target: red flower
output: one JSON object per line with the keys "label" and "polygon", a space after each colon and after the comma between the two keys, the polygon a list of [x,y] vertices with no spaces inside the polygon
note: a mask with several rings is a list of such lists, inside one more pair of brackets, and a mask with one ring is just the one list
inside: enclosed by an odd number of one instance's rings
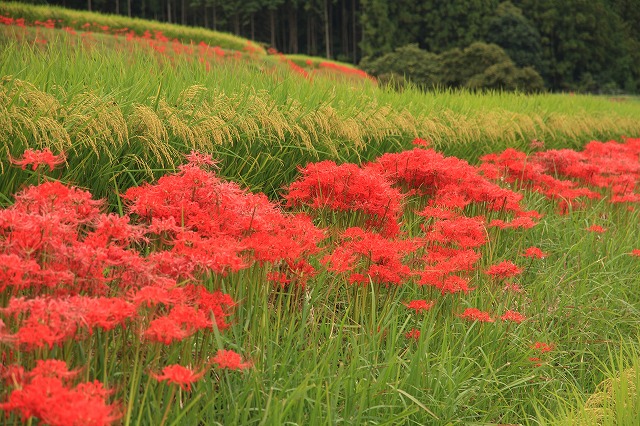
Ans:
{"label": "red flower", "polygon": [[161,374],[149,373],[153,378],[159,381],[165,380],[169,383],[177,384],[183,389],[187,391],[191,391],[191,384],[197,381],[205,375],[205,371],[196,372],[186,367],[181,366],[177,364],[175,364],[164,367]]}
{"label": "red flower", "polygon": [[403,197],[400,191],[392,186],[383,173],[369,166],[362,168],[354,164],[349,163],[338,165],[332,161],[323,161],[316,163],[310,163],[304,168],[300,169],[301,177],[291,184],[286,195],[287,205],[293,207],[305,207],[319,211],[328,210],[345,212],[360,213],[364,216],[364,226],[370,230],[383,233],[387,238],[399,234],[399,220],[402,213],[401,201]]}
{"label": "red flower", "polygon": [[593,225],[586,229],[590,232],[597,233],[601,234],[606,232],[606,229],[601,226],[597,225]]}
{"label": "red flower", "polygon": [[551,352],[554,348],[555,347],[551,344],[546,343],[542,342],[536,342],[532,345],[532,349],[533,349],[540,352],[541,353]]}
{"label": "red flower", "polygon": [[57,165],[64,163],[66,156],[62,153],[56,156],[52,152],[48,147],[43,150],[38,150],[28,149],[24,151],[22,158],[18,159],[10,159],[11,163],[20,166],[24,170],[27,165],[32,165],[32,169],[35,171],[42,164],[49,166],[51,172]]}
{"label": "red flower", "polygon": [[512,321],[519,324],[520,323],[526,319],[526,316],[516,311],[508,310],[501,316],[501,320],[506,321]]}
{"label": "red flower", "polygon": [[640,257],[640,249],[633,249],[631,253],[632,256]]}
{"label": "red flower", "polygon": [[468,308],[459,316],[472,321],[487,322],[494,322],[494,318],[493,320],[488,312],[481,311],[476,308]]}
{"label": "red flower", "polygon": [[174,319],[167,316],[154,319],[151,323],[148,328],[144,333],[144,337],[150,340],[162,343],[168,345],[174,341],[180,341],[189,336],[191,334],[182,328]]}
{"label": "red flower", "polygon": [[421,333],[419,329],[414,328],[409,331],[410,332],[405,333],[405,337],[408,339],[413,339],[418,340],[420,336]]}
{"label": "red flower", "polygon": [[523,290],[517,283],[507,282],[504,287],[503,290],[506,291],[512,291],[516,293],[521,293],[524,291]]}
{"label": "red flower", "polygon": [[191,153],[185,156],[190,165],[191,164],[199,167],[204,166],[216,166],[219,164],[219,160],[214,160],[210,154],[206,154],[191,150]]}
{"label": "red flower", "polygon": [[0,403],[0,410],[7,412],[14,411],[19,412],[23,422],[32,417],[39,419],[42,423],[56,426],[79,425],[108,425],[118,420],[121,416],[115,405],[107,405],[107,399],[111,392],[98,381],[81,383],[74,387],[69,384],[69,377],[76,374],[72,371],[68,371],[64,362],[52,360],[38,361],[38,366],[30,372],[26,373],[20,383],[15,383],[16,387],[9,395],[5,403]]}
{"label": "red flower", "polygon": [[535,366],[538,367],[542,366],[541,359],[538,357],[529,357],[529,361],[534,362],[535,362]]}
{"label": "red flower", "polygon": [[441,285],[436,285],[436,287],[440,288],[443,295],[446,293],[454,294],[460,292],[468,293],[470,291],[475,289],[468,286],[469,282],[468,279],[456,275],[452,275],[445,278]]}
{"label": "red flower", "polygon": [[240,369],[245,369],[251,366],[251,362],[242,362],[242,357],[237,353],[231,350],[222,350],[222,349],[217,352],[216,356],[211,361],[216,364],[218,368],[224,369],[224,368],[233,370]]}
{"label": "red flower", "polygon": [[534,246],[533,246],[526,249],[522,256],[532,258],[544,258],[548,256],[548,254],[544,252],[539,248]]}
{"label": "red flower", "polygon": [[409,309],[413,309],[417,312],[415,313],[419,313],[422,311],[427,311],[433,307],[435,303],[434,301],[427,302],[426,300],[413,300],[409,302],[404,305]]}
{"label": "red flower", "polygon": [[523,270],[512,262],[507,260],[492,266],[484,273],[493,277],[503,278],[512,277],[520,274]]}

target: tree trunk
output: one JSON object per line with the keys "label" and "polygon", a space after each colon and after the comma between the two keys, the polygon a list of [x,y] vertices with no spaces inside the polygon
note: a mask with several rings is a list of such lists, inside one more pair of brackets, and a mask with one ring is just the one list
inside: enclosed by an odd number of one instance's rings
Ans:
{"label": "tree trunk", "polygon": [[341,3],[342,8],[341,15],[341,44],[342,44],[341,48],[341,52],[345,57],[349,57],[349,30],[348,26],[349,18],[347,8],[346,0],[342,0]]}
{"label": "tree trunk", "polygon": [[329,3],[328,0],[324,0],[324,18],[325,40],[325,46],[326,58],[329,59],[331,58],[330,31]]}
{"label": "tree trunk", "polygon": [[207,12],[207,8],[206,3],[203,3],[203,9],[204,25],[205,28],[209,28],[209,21]]}
{"label": "tree trunk", "polygon": [[297,54],[299,49],[298,44],[298,29],[297,8],[289,7],[289,28],[290,32],[289,49],[291,53]]}
{"label": "tree trunk", "polygon": [[240,18],[239,13],[236,13],[234,16],[234,30],[236,35],[241,35],[240,26]]}
{"label": "tree trunk", "polygon": [[92,4],[91,0],[87,0],[87,7],[88,11],[92,11]]}
{"label": "tree trunk", "polygon": [[312,56],[316,56],[318,51],[317,50],[317,39],[316,26],[316,22],[314,17],[311,17],[309,23],[309,38],[310,36],[309,46],[310,52]]}
{"label": "tree trunk", "polygon": [[181,3],[181,23],[182,25],[186,25],[186,4],[185,0],[182,0]]}
{"label": "tree trunk", "polygon": [[170,23],[171,23],[171,0],[167,0],[167,22]]}
{"label": "tree trunk", "polygon": [[127,11],[128,17],[130,17],[132,16],[131,1],[132,0],[127,0]]}
{"label": "tree trunk", "polygon": [[120,14],[120,0],[115,0],[115,14],[118,15]]}
{"label": "tree trunk", "polygon": [[255,12],[252,12],[250,16],[250,26],[251,36],[251,40],[255,40]]}
{"label": "tree trunk", "polygon": [[275,10],[271,9],[270,10],[270,34],[271,38],[270,43],[271,43],[271,47],[275,49],[276,47],[276,27]]}
{"label": "tree trunk", "polygon": [[356,0],[352,0],[352,12],[351,16],[352,20],[352,42],[353,64],[357,64],[357,36],[356,25],[357,21],[356,10]]}
{"label": "tree trunk", "polygon": [[217,12],[216,1],[213,2],[212,11],[212,18],[213,20],[212,25],[214,32],[217,28]]}

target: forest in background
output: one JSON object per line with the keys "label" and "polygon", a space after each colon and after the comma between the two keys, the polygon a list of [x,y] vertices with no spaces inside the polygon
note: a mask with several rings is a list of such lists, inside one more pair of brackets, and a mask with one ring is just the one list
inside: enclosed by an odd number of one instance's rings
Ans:
{"label": "forest in background", "polygon": [[[405,77],[422,86],[502,88],[524,88],[530,91],[544,90],[595,93],[638,93],[640,86],[640,8],[637,0],[514,0],[510,2],[495,0],[311,0],[64,0],[53,1],[33,0],[28,2],[110,13],[207,28],[243,36],[285,53],[298,53],[324,57],[357,64],[372,74],[402,85]],[[482,72],[471,75],[463,70],[470,69]]]}

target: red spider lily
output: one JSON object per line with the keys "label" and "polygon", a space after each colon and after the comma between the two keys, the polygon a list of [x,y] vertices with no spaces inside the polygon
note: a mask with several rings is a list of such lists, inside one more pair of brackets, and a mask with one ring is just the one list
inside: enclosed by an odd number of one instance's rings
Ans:
{"label": "red spider lily", "polygon": [[474,268],[474,264],[480,259],[481,255],[479,252],[469,249],[458,249],[435,246],[430,248],[424,259],[427,263],[440,271],[444,273],[450,273],[464,271],[472,271]]}
{"label": "red spider lily", "polygon": [[541,367],[542,365],[541,358],[537,357],[529,357],[528,360],[532,362],[534,362],[536,367]]}
{"label": "red spider lily", "polygon": [[435,246],[434,245],[423,259],[427,263],[422,271],[416,272],[421,277],[417,284],[424,285],[430,285],[440,289],[443,295],[447,293],[469,292],[474,289],[469,287],[469,280],[461,276],[451,274],[459,272],[472,271],[474,268],[474,263],[480,258],[480,254],[474,250],[466,249],[455,249]]}
{"label": "red spider lily", "polygon": [[512,277],[518,275],[522,273],[523,269],[519,267],[509,260],[502,261],[498,264],[490,266],[485,272],[486,274],[491,276],[495,278],[505,278]]}
{"label": "red spider lily", "polygon": [[606,229],[601,226],[597,225],[593,225],[588,228],[587,227],[587,231],[594,233],[602,234],[606,232]]}
{"label": "red spider lily", "polygon": [[271,272],[267,273],[267,280],[271,281],[275,283],[284,288],[285,287],[289,284],[291,283],[291,279],[288,278],[287,274],[281,272],[273,271],[275,272]]}
{"label": "red spider lily", "polygon": [[54,155],[48,147],[43,150],[37,150],[29,149],[25,150],[21,158],[17,159],[10,158],[11,163],[20,166],[24,170],[30,164],[35,172],[41,165],[45,165],[49,166],[51,172],[58,165],[64,163],[66,159],[64,152],[58,155]]}
{"label": "red spider lily", "polygon": [[511,321],[519,324],[519,323],[523,322],[526,318],[526,316],[516,311],[510,310],[508,310],[499,318],[503,321]]}
{"label": "red spider lily", "polygon": [[337,165],[330,160],[317,163],[312,163],[300,170],[302,176],[288,187],[288,192],[285,196],[288,206],[294,207],[303,206],[313,209],[323,209],[327,208],[335,211],[352,212],[360,212],[366,216],[365,227],[380,231],[383,235],[390,237],[398,234],[402,195],[397,189],[392,188],[389,182],[377,171],[367,167],[361,168],[354,164],[348,164]]}
{"label": "red spider lily", "polygon": [[532,346],[532,349],[541,353],[545,353],[553,351],[555,349],[554,345],[543,342],[536,341]]}
{"label": "red spider lily", "polygon": [[215,357],[211,361],[213,364],[217,364],[217,367],[221,369],[240,370],[249,368],[253,364],[250,362],[242,362],[242,357],[237,353],[231,350],[227,350],[219,349]]}
{"label": "red spider lily", "polygon": [[183,328],[190,334],[203,329],[210,328],[214,325],[209,316],[204,310],[198,310],[192,306],[184,305],[175,305],[168,314],[169,317]]}
{"label": "red spider lily", "polygon": [[324,68],[333,70],[338,72],[342,74],[351,75],[365,79],[376,80],[371,76],[366,73],[366,72],[359,69],[354,68],[338,64],[332,62],[322,61],[319,65],[320,68]]}
{"label": "red spider lily", "polygon": [[493,179],[504,178],[509,182],[517,182],[545,195],[549,198],[563,200],[561,206],[575,206],[576,200],[581,197],[592,198],[601,198],[600,194],[584,187],[578,187],[575,182],[557,179],[551,175],[555,169],[546,166],[542,160],[538,161],[527,157],[525,153],[510,148],[501,153],[485,155],[481,159],[483,163],[481,167],[486,177]]}
{"label": "red spider lily", "polygon": [[177,364],[175,364],[164,367],[161,374],[157,374],[152,372],[149,375],[158,381],[167,381],[167,383],[179,385],[184,391],[191,391],[191,385],[201,379],[204,375],[206,371],[195,372],[191,369]]}
{"label": "red spider lily", "polygon": [[630,254],[633,256],[638,257],[640,257],[640,249],[633,249]]}
{"label": "red spider lily", "polygon": [[436,287],[441,289],[443,295],[447,293],[453,294],[455,293],[462,292],[466,294],[470,291],[476,288],[469,288],[469,280],[465,278],[456,275],[452,275],[447,277],[443,280],[442,285],[436,285]]}
{"label": "red spider lily", "polygon": [[129,293],[127,298],[137,307],[144,306],[149,307],[161,304],[168,306],[185,302],[185,296],[183,292],[183,288],[167,288],[157,285],[152,285],[150,286],[146,286]]}
{"label": "red spider lily", "polygon": [[349,282],[354,283],[366,284],[370,281],[374,283],[388,285],[388,284],[403,285],[411,276],[411,269],[403,263],[403,258],[417,248],[416,240],[397,240],[385,238],[379,234],[366,231],[360,228],[354,227],[346,230],[341,236],[341,243],[332,253],[325,256],[321,261],[329,271],[349,274]]}
{"label": "red spider lily", "polygon": [[32,299],[12,298],[6,308],[0,309],[0,313],[20,319],[16,333],[4,337],[10,342],[25,350],[29,350],[46,346],[51,348],[55,345],[59,345],[68,340],[82,338],[78,331],[87,330],[91,335],[93,328],[99,327],[104,330],[111,330],[118,326],[124,325],[127,320],[134,319],[137,314],[134,306],[120,298],[95,298],[84,296],[75,296],[68,298],[37,297]]}
{"label": "red spider lily", "polygon": [[170,317],[165,316],[163,317],[157,318],[151,321],[148,328],[143,332],[143,337],[151,341],[158,342],[167,345],[171,344],[175,341],[181,341],[191,335],[191,333],[180,326],[180,324]]}
{"label": "red spider lily", "polygon": [[4,251],[0,256],[0,288],[16,292],[29,288],[39,291],[44,295],[43,290],[58,295],[73,295],[82,292],[89,296],[101,296],[110,292],[112,284],[122,288],[137,287],[167,279],[156,261],[157,253],[144,259],[138,251],[129,249],[135,244],[144,243],[146,239],[144,226],[132,225],[127,217],[101,213],[102,201],[91,199],[91,193],[56,182],[47,182],[37,186],[28,187],[15,196],[16,202],[8,208],[0,211],[0,240]]}
{"label": "red spider lily", "polygon": [[591,141],[582,152],[576,152],[569,150],[552,150],[536,154],[535,160],[541,163],[549,170],[555,173],[579,180],[589,185],[602,188],[610,188],[612,195],[609,200],[613,203],[628,202],[640,202],[640,195],[634,192],[637,184],[640,179],[640,166],[637,161],[640,150],[640,140],[628,138],[622,143],[612,141],[606,142]]}
{"label": "red spider lily", "polygon": [[25,27],[25,22],[24,18],[20,18],[16,19],[11,17],[0,15],[0,24],[11,26],[14,25],[21,27]]}
{"label": "red spider lily", "polygon": [[462,248],[478,247],[486,243],[487,240],[483,217],[477,217],[471,218],[461,216],[450,219],[438,220],[428,228],[425,237],[428,241],[443,243],[454,244]]}
{"label": "red spider lily", "polygon": [[539,258],[544,258],[548,256],[548,254],[544,252],[539,248],[534,246],[527,248],[522,255],[524,257],[532,258],[532,259],[536,258],[541,259]]}
{"label": "red spider lily", "polygon": [[482,311],[476,308],[468,308],[459,316],[472,321],[487,322],[494,322],[495,320],[491,318],[490,313]]}
{"label": "red spider lily", "polygon": [[103,387],[99,381],[81,383],[73,387],[70,382],[76,372],[67,370],[65,362],[60,361],[48,360],[38,362],[37,367],[23,375],[21,381],[17,382],[14,390],[10,393],[6,402],[0,404],[0,409],[8,413],[12,411],[18,412],[24,422],[34,417],[49,425],[63,426],[72,425],[108,425],[117,421],[121,416],[115,406],[107,404],[107,400],[111,392]]}
{"label": "red spider lily", "polygon": [[[235,303],[229,295],[218,292],[211,293],[204,287],[189,284],[177,292],[178,289],[157,293],[165,296],[166,303],[173,305],[168,314],[154,319],[150,323],[148,327],[143,333],[143,337],[151,341],[162,343],[168,345],[191,336],[199,330],[211,329],[215,323],[216,327],[220,330],[230,327],[225,321]],[[173,303],[180,300],[180,304]],[[150,291],[145,289],[145,293]],[[133,299],[137,295],[132,295]]]}
{"label": "red spider lily", "polygon": [[428,302],[425,300],[413,300],[405,304],[405,306],[409,309],[413,309],[416,313],[425,312],[432,308],[435,304],[435,302],[433,301]]}
{"label": "red spider lily", "polygon": [[421,195],[434,196],[431,207],[463,208],[471,203],[480,203],[492,210],[502,210],[516,213],[522,211],[520,204],[523,196],[515,192],[499,187],[480,174],[480,169],[469,165],[466,161],[453,157],[447,157],[431,149],[414,148],[413,150],[394,154],[384,154],[373,163],[368,166],[387,176],[392,182],[407,187]]}
{"label": "red spider lily", "polygon": [[420,330],[416,329],[417,328],[412,328],[411,330],[404,334],[407,339],[411,339],[418,340],[421,334]]}
{"label": "red spider lily", "polygon": [[251,194],[234,183],[222,181],[212,172],[203,170],[197,166],[204,161],[201,157],[193,154],[189,157],[198,164],[190,163],[181,167],[178,174],[164,176],[154,185],[146,185],[128,190],[123,197],[130,203],[129,210],[145,221],[172,225],[163,227],[160,239],[171,246],[171,252],[183,261],[162,257],[162,263],[171,262],[174,268],[178,262],[187,274],[208,271],[224,274],[246,268],[255,263],[286,261],[292,264],[319,250],[317,245],[325,233],[314,226],[306,215],[286,215],[263,194]]}
{"label": "red spider lily", "polygon": [[219,163],[219,160],[214,160],[210,154],[201,153],[197,151],[192,151],[185,156],[188,162],[193,165],[200,167],[205,166],[212,166],[216,167]]}

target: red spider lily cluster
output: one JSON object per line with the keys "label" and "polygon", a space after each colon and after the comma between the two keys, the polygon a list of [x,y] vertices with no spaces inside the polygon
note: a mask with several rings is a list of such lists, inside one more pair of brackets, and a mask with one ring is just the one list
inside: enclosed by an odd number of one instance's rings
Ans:
{"label": "red spider lily cluster", "polygon": [[[75,21],[69,26],[64,25],[62,20],[49,19],[45,21],[26,22],[24,18],[16,18],[0,15],[0,25],[23,27],[32,26],[38,28],[34,42],[41,44],[47,44],[47,34],[38,30],[42,28],[50,29],[59,28],[72,36],[81,37],[84,42],[91,42],[93,38],[92,33],[108,34],[121,38],[125,41],[120,47],[129,49],[135,46],[142,46],[150,49],[155,53],[170,60],[178,59],[189,61],[196,60],[204,66],[207,71],[211,71],[213,65],[224,59],[240,59],[246,56],[255,57],[260,49],[249,41],[242,51],[226,49],[208,44],[203,41],[197,42],[192,41],[187,44],[177,39],[168,37],[160,30],[148,29],[140,34],[135,31],[125,27],[115,28],[93,22],[87,22],[81,25]],[[295,74],[309,80],[318,72],[323,71],[335,76],[350,78],[360,81],[375,81],[375,79],[362,70],[331,62],[323,61],[316,67],[309,63],[309,69],[303,68],[283,54],[272,48],[267,53],[277,56],[279,61]]]}
{"label": "red spider lily cluster", "polygon": [[328,209],[333,211],[354,212],[361,213],[365,219],[364,227],[381,233],[386,236],[394,236],[398,234],[400,227],[401,205],[402,195],[400,191],[392,187],[391,182],[371,167],[362,168],[350,163],[338,165],[332,161],[324,161],[310,164],[300,170],[301,177],[290,185],[286,194],[287,206],[292,207],[304,206],[316,210]]}
{"label": "red spider lily cluster", "polygon": [[98,381],[78,383],[74,385],[74,379],[77,375],[78,371],[69,371],[65,362],[53,360],[38,360],[35,368],[30,371],[25,371],[22,367],[16,366],[4,367],[0,366],[0,378],[6,387],[14,387],[6,402],[0,404],[0,410],[7,412],[17,412],[24,422],[33,417],[38,418],[44,423],[52,425],[110,425],[121,417],[117,405],[107,403],[112,391],[105,388],[102,383]]}
{"label": "red spider lily cluster", "polygon": [[[102,201],[92,199],[90,192],[50,180],[21,190],[10,207],[0,210],[0,296],[0,345],[11,349],[3,355],[1,377],[5,383],[0,408],[24,419],[35,417],[49,424],[74,424],[51,406],[65,406],[46,388],[77,399],[87,406],[73,411],[87,423],[107,424],[119,419],[117,404],[108,404],[111,394],[98,382],[79,383],[63,361],[48,359],[52,349],[88,344],[97,336],[113,335],[153,348],[190,347],[200,337],[229,327],[236,302],[232,295],[218,291],[221,282],[250,268],[263,278],[249,285],[278,284],[281,288],[320,285],[332,279],[345,285],[394,287],[413,284],[426,297],[405,302],[406,309],[422,314],[433,308],[440,297],[446,298],[453,321],[527,323],[526,313],[506,308],[499,313],[476,308],[458,309],[458,302],[475,289],[494,291],[496,282],[515,293],[526,291],[518,283],[525,269],[516,263],[528,258],[529,265],[551,255],[534,246],[516,249],[521,258],[495,263],[486,247],[496,234],[534,227],[541,214],[524,209],[522,194],[489,180],[500,177],[570,201],[578,197],[603,197],[605,191],[595,192],[607,181],[618,188],[608,195],[613,202],[635,203],[635,192],[617,187],[636,188],[638,177],[635,165],[621,165],[624,159],[637,161],[638,140],[628,139],[625,143],[589,144],[603,158],[603,147],[613,150],[607,163],[601,158],[589,162],[593,154],[567,155],[567,164],[556,169],[572,179],[563,181],[546,173],[557,158],[539,151],[531,160],[512,150],[486,157],[483,166],[475,167],[462,160],[423,148],[382,156],[367,165],[341,164],[325,161],[306,165],[284,195],[288,210],[261,194],[252,193],[214,173],[216,162],[208,155],[192,152],[176,173],[165,175],[156,182],[131,188],[122,195],[127,215],[105,214]],[[222,349],[210,358],[192,360],[193,368],[177,364],[149,366],[148,377],[190,391],[211,369],[245,370],[253,365],[236,352]],[[63,154],[28,149],[14,164],[49,171],[66,160]],[[36,368],[26,372],[15,353],[33,359]],[[552,346],[537,342],[533,350],[545,354]],[[405,333],[409,339],[419,339],[419,327]],[[612,175],[600,169],[615,162]],[[423,315],[411,315],[412,320],[419,322]],[[629,253],[638,257],[638,248]]]}
{"label": "red spider lily cluster", "polygon": [[560,211],[566,213],[569,207],[573,208],[580,207],[582,199],[601,199],[602,194],[590,188],[607,188],[610,192],[607,202],[613,203],[635,203],[640,201],[640,194],[636,193],[637,184],[640,177],[640,166],[637,161],[640,151],[640,139],[627,138],[623,143],[611,141],[605,143],[595,141],[588,143],[581,153],[568,149],[539,152],[529,155],[514,149],[507,149],[503,153],[484,155],[482,169],[486,177],[493,179],[503,178],[508,181],[541,193],[551,199],[559,200]]}
{"label": "red spider lily cluster", "polygon": [[82,25],[71,23],[76,27],[62,26],[62,20],[53,20],[26,22],[24,18],[14,18],[0,15],[0,24],[21,27],[33,26],[37,28],[35,39],[35,43],[46,44],[48,35],[39,28],[53,29],[58,27],[71,36],[80,37],[84,43],[92,43],[94,40],[93,33],[107,34],[117,37],[124,42],[118,44],[120,48],[131,49],[142,46],[148,48],[162,57],[171,60],[178,59],[188,61],[197,60],[209,71],[216,62],[225,58],[240,59],[247,55],[251,57],[256,53],[256,47],[249,42],[242,51],[232,50],[226,50],[218,46],[212,46],[202,41],[196,43],[192,41],[186,44],[177,39],[170,39],[161,31],[149,29],[140,34],[128,28],[112,28],[108,26],[88,22]]}

